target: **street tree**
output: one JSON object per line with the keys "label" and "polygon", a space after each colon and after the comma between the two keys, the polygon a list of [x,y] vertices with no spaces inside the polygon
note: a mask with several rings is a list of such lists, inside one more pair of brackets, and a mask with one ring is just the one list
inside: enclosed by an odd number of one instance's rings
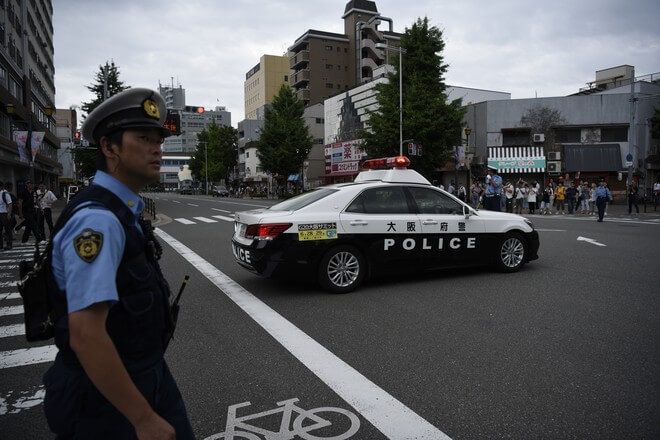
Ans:
{"label": "street tree", "polygon": [[284,83],[270,105],[266,110],[264,125],[257,143],[257,155],[260,161],[262,169],[273,174],[281,183],[288,175],[299,173],[313,145],[313,139],[303,118],[304,106],[292,89]]}
{"label": "street tree", "polygon": [[403,140],[412,139],[423,148],[423,156],[411,156],[411,166],[427,176],[440,167],[450,158],[452,146],[460,144],[462,119],[464,114],[460,99],[449,102],[446,93],[445,75],[449,66],[444,63],[443,53],[445,46],[442,31],[435,26],[431,26],[427,17],[416,20],[411,27],[406,29],[400,40],[401,46],[405,51],[402,61],[402,72],[399,72],[399,55],[394,56],[392,61],[395,71],[389,75],[389,82],[376,85],[378,108],[371,115],[369,121],[369,129],[363,133],[364,147],[369,157],[373,158],[397,155],[399,151],[399,75],[403,74]]}
{"label": "street tree", "polygon": [[544,106],[534,106],[526,111],[521,118],[520,125],[530,129],[530,145],[534,145],[533,138],[533,134],[544,134],[545,139],[544,144],[551,147],[555,146],[555,133],[554,128],[567,122],[559,110]]}
{"label": "street tree", "polygon": [[[99,68],[94,77],[94,82],[86,87],[93,94],[93,98],[89,101],[83,102],[81,107],[84,113],[83,118],[84,118],[95,109],[106,99],[128,88],[119,78],[120,74],[119,68],[115,65],[114,61],[106,61],[104,65],[99,65]],[[79,174],[85,177],[90,177],[96,172],[96,151],[89,149],[74,149],[74,160],[77,165],[77,170]],[[104,95],[107,89],[107,96]],[[107,85],[105,80],[107,77]]]}
{"label": "street tree", "polygon": [[214,120],[201,132],[197,136],[198,145],[189,163],[189,166],[192,173],[198,180],[206,180],[206,159],[208,156],[208,182],[219,182],[227,179],[237,162],[237,150],[238,132],[234,127],[218,125]]}

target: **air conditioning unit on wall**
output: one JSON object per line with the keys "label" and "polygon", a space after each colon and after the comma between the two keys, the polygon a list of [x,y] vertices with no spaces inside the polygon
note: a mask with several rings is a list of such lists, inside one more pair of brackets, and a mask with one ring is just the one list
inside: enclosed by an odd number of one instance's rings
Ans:
{"label": "air conditioning unit on wall", "polygon": [[561,153],[559,152],[548,152],[548,160],[553,161],[557,161],[561,160]]}
{"label": "air conditioning unit on wall", "polygon": [[545,141],[545,135],[541,133],[539,134],[533,134],[533,141],[536,143],[540,143]]}
{"label": "air conditioning unit on wall", "polygon": [[560,173],[562,172],[561,161],[549,161],[547,162],[546,171],[549,173]]}

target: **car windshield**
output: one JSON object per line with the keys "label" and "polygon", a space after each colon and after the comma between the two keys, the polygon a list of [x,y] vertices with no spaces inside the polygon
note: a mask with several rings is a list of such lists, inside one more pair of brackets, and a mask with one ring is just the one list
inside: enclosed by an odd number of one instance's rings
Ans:
{"label": "car windshield", "polygon": [[337,189],[323,188],[302,194],[277,204],[269,208],[270,210],[279,211],[296,211],[326,197],[331,194],[338,191]]}

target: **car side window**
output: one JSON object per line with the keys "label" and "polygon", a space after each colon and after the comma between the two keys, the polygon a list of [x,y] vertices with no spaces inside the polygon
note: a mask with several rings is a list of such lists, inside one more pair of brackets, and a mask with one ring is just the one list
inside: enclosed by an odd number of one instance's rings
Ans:
{"label": "car side window", "polygon": [[463,212],[463,206],[452,198],[440,192],[429,188],[415,187],[410,187],[408,188],[411,193],[420,213],[423,214],[454,214],[461,215]]}
{"label": "car side window", "polygon": [[363,191],[349,206],[345,212],[355,213],[378,214],[394,214],[411,213],[405,194],[402,187],[392,186],[387,187],[371,188]]}

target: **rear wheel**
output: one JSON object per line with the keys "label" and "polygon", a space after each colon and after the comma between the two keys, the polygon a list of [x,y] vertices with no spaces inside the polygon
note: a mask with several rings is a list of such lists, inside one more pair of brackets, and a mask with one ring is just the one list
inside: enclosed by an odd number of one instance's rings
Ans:
{"label": "rear wheel", "polygon": [[337,246],[328,251],[321,260],[318,271],[318,279],[321,287],[333,293],[347,293],[352,291],[361,285],[364,279],[366,271],[366,266],[364,258],[361,252],[353,246]]}
{"label": "rear wheel", "polygon": [[522,235],[518,233],[509,233],[500,241],[497,247],[496,262],[496,267],[502,272],[516,272],[523,266],[527,258],[528,249],[526,241]]}

